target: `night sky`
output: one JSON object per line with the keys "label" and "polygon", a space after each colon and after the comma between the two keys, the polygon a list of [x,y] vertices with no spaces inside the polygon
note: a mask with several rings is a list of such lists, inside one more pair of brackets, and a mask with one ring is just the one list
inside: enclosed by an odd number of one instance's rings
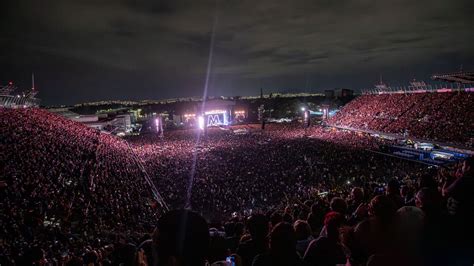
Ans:
{"label": "night sky", "polygon": [[35,73],[37,87],[43,104],[70,104],[88,101],[112,99],[157,99],[202,95],[206,73],[212,29],[215,25],[215,42],[209,89],[209,95],[258,95],[261,87],[268,91],[321,91],[326,88],[343,87],[357,89],[373,86],[381,74],[390,85],[406,85],[411,78],[428,80],[431,73],[458,71],[461,65],[467,70],[474,70],[474,0],[409,0],[387,1],[351,0],[263,0],[174,1],[128,0],[0,0],[0,85],[12,80],[22,88],[29,88],[31,71]]}

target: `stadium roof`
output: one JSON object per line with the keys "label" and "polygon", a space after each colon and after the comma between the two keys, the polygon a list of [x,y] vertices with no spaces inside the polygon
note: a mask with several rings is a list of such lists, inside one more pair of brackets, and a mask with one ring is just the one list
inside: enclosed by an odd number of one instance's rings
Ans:
{"label": "stadium roof", "polygon": [[437,80],[451,82],[467,84],[473,84],[474,82],[474,71],[468,72],[460,71],[460,72],[444,74],[435,74],[430,77],[434,80]]}

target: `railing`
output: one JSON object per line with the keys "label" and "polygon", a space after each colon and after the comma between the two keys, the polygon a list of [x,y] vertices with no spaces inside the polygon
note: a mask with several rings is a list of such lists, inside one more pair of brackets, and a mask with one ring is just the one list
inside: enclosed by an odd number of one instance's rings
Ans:
{"label": "railing", "polygon": [[0,106],[10,108],[34,107],[39,107],[40,100],[36,98],[33,98],[25,97],[17,95],[18,96],[10,95],[0,95]]}
{"label": "railing", "polygon": [[433,85],[428,85],[419,87],[407,86],[386,87],[382,89],[377,88],[369,89],[362,89],[361,92],[362,95],[389,94],[398,94],[421,93],[431,93],[438,92],[436,93],[451,92],[474,92],[474,88],[472,85],[462,84],[437,84]]}
{"label": "railing", "polygon": [[127,145],[131,154],[139,168],[143,174],[145,180],[151,189],[154,197],[157,202],[166,212],[170,210],[168,205],[166,203],[154,184],[146,170],[143,163],[142,159],[135,153],[133,149],[127,141],[126,143]]}

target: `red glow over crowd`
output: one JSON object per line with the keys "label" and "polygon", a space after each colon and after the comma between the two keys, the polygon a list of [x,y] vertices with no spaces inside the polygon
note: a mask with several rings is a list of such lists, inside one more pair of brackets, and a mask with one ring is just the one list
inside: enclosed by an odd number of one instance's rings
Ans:
{"label": "red glow over crowd", "polygon": [[474,114],[471,109],[474,105],[474,93],[470,92],[451,92],[447,93],[426,93],[396,94],[364,95],[357,98],[349,103],[328,122],[333,125],[360,129],[402,134],[406,132],[409,136],[422,139],[435,140],[445,142],[452,142],[472,145],[472,133],[474,129]]}
{"label": "red glow over crowd", "polygon": [[[133,136],[125,140],[99,132],[40,109],[0,109],[1,178],[0,182],[1,225],[0,265],[207,265],[224,265],[227,257],[244,266],[283,265],[471,265],[473,261],[473,159],[447,168],[438,169],[370,152],[386,142],[366,135],[315,126],[305,130],[299,124],[267,125],[265,131],[250,129],[248,134],[239,135],[213,128],[197,142],[197,130],[180,130],[165,132],[164,138],[154,135]],[[438,136],[445,115],[454,116],[458,113],[444,106],[452,101],[472,101],[472,96],[444,94],[437,100],[428,95],[414,97],[362,96],[351,103],[333,120],[335,124],[397,132],[409,124],[410,134],[422,136]],[[146,171],[172,211],[167,212],[155,201],[135,158],[142,161]],[[413,120],[421,114],[434,124],[425,133]],[[449,141],[466,141],[465,137],[453,130],[441,139]],[[456,129],[463,129],[471,119],[470,115],[455,118]],[[410,107],[428,101],[439,107]],[[408,117],[404,123],[398,115],[402,112]],[[467,109],[467,102],[452,108]]]}

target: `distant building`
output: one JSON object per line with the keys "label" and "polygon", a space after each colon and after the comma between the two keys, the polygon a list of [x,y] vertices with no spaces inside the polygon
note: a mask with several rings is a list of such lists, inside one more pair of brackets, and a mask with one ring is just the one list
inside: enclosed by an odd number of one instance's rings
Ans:
{"label": "distant building", "polygon": [[81,115],[73,112],[67,108],[51,108],[47,111],[60,115],[66,118],[83,124],[89,127],[99,130],[107,132],[116,134],[123,133],[123,134],[130,133],[132,129],[132,118],[133,114],[126,113],[124,114],[111,115],[105,114],[85,115]]}
{"label": "distant building", "polygon": [[341,98],[352,97],[354,95],[354,91],[350,89],[346,89],[342,88],[340,89],[336,89],[335,91],[335,95],[337,98]]}
{"label": "distant building", "polygon": [[324,91],[324,94],[326,98],[342,98],[351,97],[354,95],[354,91],[349,89],[339,88],[335,89],[328,89]]}
{"label": "distant building", "polygon": [[325,97],[328,98],[334,98],[335,94],[334,90],[325,90],[324,93]]}

